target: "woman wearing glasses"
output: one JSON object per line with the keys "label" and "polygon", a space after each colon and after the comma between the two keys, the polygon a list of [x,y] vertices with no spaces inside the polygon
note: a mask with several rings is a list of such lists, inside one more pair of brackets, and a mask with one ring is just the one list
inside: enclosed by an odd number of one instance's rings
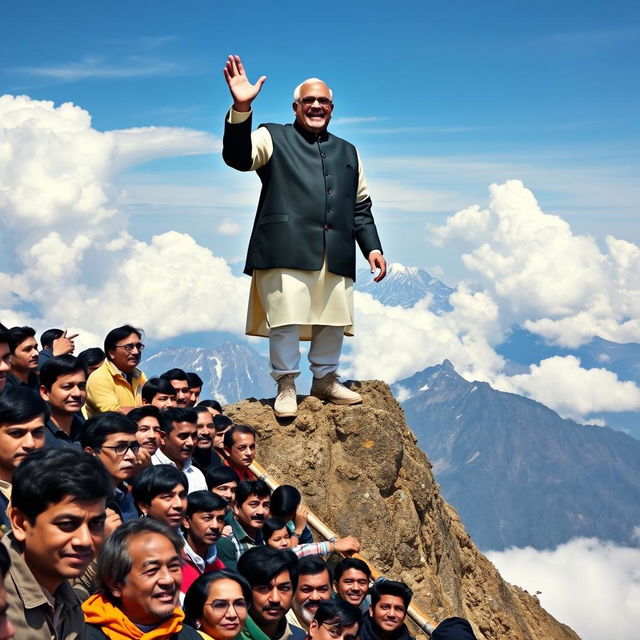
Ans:
{"label": "woman wearing glasses", "polygon": [[238,636],[242,630],[247,616],[248,604],[251,600],[251,591],[249,585],[243,577],[227,569],[201,575],[191,586],[187,592],[184,601],[185,623],[197,629],[204,640],[232,640]]}

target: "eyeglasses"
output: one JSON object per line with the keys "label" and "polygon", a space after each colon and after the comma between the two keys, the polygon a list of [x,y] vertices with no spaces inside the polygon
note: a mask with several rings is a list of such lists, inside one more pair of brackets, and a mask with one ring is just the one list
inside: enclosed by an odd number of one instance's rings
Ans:
{"label": "eyeglasses", "polygon": [[311,106],[317,101],[321,106],[325,107],[330,106],[333,104],[330,98],[325,97],[305,96],[298,101],[307,106]]}
{"label": "eyeglasses", "polygon": [[247,610],[248,606],[247,602],[243,599],[239,599],[234,601],[229,601],[218,599],[206,604],[208,604],[213,610],[213,611],[220,615],[220,617],[224,617],[232,605],[235,610]]}
{"label": "eyeglasses", "polygon": [[321,623],[320,626],[324,626],[328,631],[330,637],[336,640],[340,639],[347,640],[355,640],[358,634],[345,633],[344,627],[337,624],[331,624]]}
{"label": "eyeglasses", "polygon": [[115,348],[122,348],[127,353],[131,353],[135,347],[140,352],[144,351],[145,346],[142,342],[138,342],[136,343],[129,343],[122,345],[115,345]]}
{"label": "eyeglasses", "polygon": [[103,446],[99,448],[104,449],[111,449],[116,456],[124,456],[129,449],[131,450],[133,454],[137,454],[141,445],[137,441],[133,441],[128,443],[121,443],[117,445],[113,446]]}

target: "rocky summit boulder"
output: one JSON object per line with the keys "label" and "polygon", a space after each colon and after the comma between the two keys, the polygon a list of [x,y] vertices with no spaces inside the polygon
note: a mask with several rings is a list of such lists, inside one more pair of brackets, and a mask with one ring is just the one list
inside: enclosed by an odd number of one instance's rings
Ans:
{"label": "rocky summit boulder", "polygon": [[259,432],[257,460],[276,481],[296,486],[313,512],[340,536],[355,535],[362,541],[362,555],[388,578],[404,580],[415,592],[414,603],[436,623],[454,614],[470,619],[479,640],[575,640],[579,637],[568,627],[557,621],[541,607],[537,598],[503,580],[497,570],[476,547],[466,532],[455,510],[443,500],[432,473],[431,464],[405,422],[403,411],[386,384],[377,380],[352,384],[363,396],[364,404],[354,407],[340,407],[326,404],[314,398],[299,396],[299,415],[294,421],[280,423],[274,418],[272,400],[249,399],[227,407],[226,412],[235,422],[253,425]]}

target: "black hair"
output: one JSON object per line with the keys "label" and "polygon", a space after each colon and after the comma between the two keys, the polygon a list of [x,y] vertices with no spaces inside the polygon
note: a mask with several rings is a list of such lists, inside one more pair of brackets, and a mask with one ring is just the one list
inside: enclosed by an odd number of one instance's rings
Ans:
{"label": "black hair", "polygon": [[79,353],[77,357],[87,370],[92,367],[96,366],[106,359],[106,355],[102,349],[98,347],[94,347],[83,350]]}
{"label": "black hair", "polygon": [[293,589],[297,588],[298,577],[297,570],[298,560],[295,554],[289,550],[283,550],[261,545],[247,550],[240,557],[237,564],[238,573],[245,577],[252,589],[257,586],[268,585],[274,577],[286,570],[289,571]]}
{"label": "black hair", "polygon": [[368,565],[362,559],[351,557],[342,558],[335,566],[333,570],[333,580],[337,583],[345,572],[350,569],[355,569],[363,573],[370,579],[371,577],[371,571]]}
{"label": "black hair", "polygon": [[131,410],[126,416],[136,424],[142,419],[148,417],[153,417],[157,419],[160,424],[161,417],[161,413],[159,408],[153,405],[146,405],[141,407],[137,407]]}
{"label": "black hair", "polygon": [[0,573],[4,579],[7,574],[11,565],[11,561],[6,547],[0,543]]}
{"label": "black hair", "polygon": [[160,375],[160,379],[161,378],[168,381],[177,380],[181,380],[188,381],[187,374],[181,369],[177,368],[173,368]]}
{"label": "black hair", "polygon": [[169,434],[174,429],[174,423],[180,423],[185,422],[196,425],[197,423],[197,414],[193,408],[175,407],[167,407],[161,414],[161,418],[160,425],[162,430],[165,434]]}
{"label": "black hair", "polygon": [[237,506],[241,506],[251,495],[255,495],[259,498],[271,497],[271,490],[265,481],[258,479],[259,480],[250,481],[246,480],[238,483],[236,491],[236,502]]}
{"label": "black hair", "polygon": [[197,373],[193,372],[186,372],[187,381],[190,389],[191,388],[203,387],[203,381]]}
{"label": "black hair", "polygon": [[175,390],[168,380],[156,377],[153,377],[146,381],[141,390],[141,396],[144,402],[151,403],[157,394],[176,396],[175,395]]}
{"label": "black hair", "polygon": [[185,474],[174,466],[167,464],[161,464],[145,468],[135,479],[132,486],[132,493],[135,503],[149,505],[154,498],[163,493],[171,492],[178,485],[182,485],[187,492],[188,490],[188,480]]}
{"label": "black hair", "polygon": [[227,416],[222,414],[218,414],[213,416],[214,425],[216,432],[223,431],[229,427],[233,425],[233,420]]}
{"label": "black hair", "polygon": [[308,555],[301,558],[298,564],[298,575],[318,575],[328,570],[327,565],[321,556]]}
{"label": "black hair", "polygon": [[42,348],[50,348],[53,346],[53,342],[62,336],[64,332],[61,329],[53,328],[45,331],[41,334],[40,339],[40,343]]}
{"label": "black hair", "polygon": [[0,397],[0,424],[6,424],[11,425],[25,423],[35,418],[40,415],[44,415],[44,421],[48,420],[50,413],[48,404],[37,394],[30,388],[19,386],[6,386]]}
{"label": "black hair", "polygon": [[477,640],[470,623],[465,619],[460,617],[451,617],[442,621],[433,631],[431,636],[432,640]]}
{"label": "black hair", "polygon": [[90,418],[85,422],[79,437],[79,441],[82,448],[89,447],[94,450],[98,450],[102,446],[109,435],[120,433],[126,433],[131,435],[135,435],[137,431],[137,424],[127,416],[115,411],[108,411],[96,415]]}
{"label": "black hair", "polygon": [[66,355],[54,356],[46,360],[39,372],[40,382],[49,392],[59,376],[68,375],[82,371],[86,378],[87,373],[85,367],[79,359],[70,354],[64,354]]}
{"label": "black hair", "polygon": [[187,503],[186,516],[190,517],[195,513],[199,512],[222,511],[226,511],[227,503],[223,498],[206,490],[199,490],[188,494],[187,499]]}
{"label": "black hair", "polygon": [[274,490],[272,497],[270,510],[272,515],[285,519],[289,519],[291,515],[295,513],[301,501],[301,495],[297,488],[290,485],[281,485]]}
{"label": "black hair", "polygon": [[319,626],[323,624],[335,625],[343,628],[351,626],[357,623],[359,628],[362,618],[362,613],[358,607],[350,603],[340,599],[329,599],[320,603],[313,618]]}
{"label": "black hair", "polygon": [[369,592],[371,599],[371,606],[374,607],[379,602],[382,595],[390,595],[400,597],[402,600],[407,610],[413,596],[412,590],[403,582],[390,580],[381,580],[375,582]]}
{"label": "black hair", "polygon": [[232,580],[240,585],[245,600],[249,606],[252,600],[252,595],[251,588],[245,578],[238,574],[228,569],[222,569],[222,570],[206,573],[198,577],[192,584],[185,595],[183,607],[185,615],[184,623],[196,629],[196,620],[202,617],[205,604],[208,600],[209,588],[212,583],[221,579],[227,579]]}
{"label": "black hair", "polygon": [[35,337],[35,331],[32,327],[24,326],[22,327],[13,327],[8,330],[9,340],[9,345],[11,353],[14,354],[17,347],[25,340],[30,337]]}
{"label": "black hair", "polygon": [[127,337],[133,333],[137,335],[139,339],[142,339],[142,330],[126,324],[109,331],[104,340],[104,351],[107,357],[110,350],[114,349],[119,341]]}
{"label": "black hair", "polygon": [[200,401],[197,406],[204,406],[210,408],[211,408],[222,413],[222,408],[219,402],[215,400],[211,399],[206,399],[201,401]]}
{"label": "black hair", "polygon": [[151,518],[142,518],[129,521],[121,525],[110,535],[106,539],[99,553],[96,565],[96,581],[102,594],[110,600],[118,600],[112,596],[112,587],[124,583],[132,568],[133,562],[130,553],[131,542],[134,537],[147,534],[157,534],[164,535],[172,544],[178,556],[182,553],[183,542],[178,533],[163,523]]}
{"label": "black hair", "polygon": [[210,491],[217,486],[231,482],[240,483],[240,478],[235,470],[225,465],[225,466],[207,468],[205,475],[205,479],[207,486]]}
{"label": "black hair", "polygon": [[0,344],[4,343],[9,344],[10,340],[8,331],[5,326],[0,324]]}
{"label": "black hair", "polygon": [[256,429],[248,425],[240,424],[235,424],[225,433],[224,438],[224,447],[227,449],[231,449],[234,443],[234,436],[236,433],[245,434],[249,434],[253,435],[255,441],[257,438],[257,433]]}
{"label": "black hair", "polygon": [[275,532],[287,527],[285,521],[279,518],[266,518],[261,530],[265,545],[271,537]]}
{"label": "black hair", "polygon": [[35,523],[36,517],[52,504],[60,503],[66,496],[71,496],[78,501],[91,501],[105,499],[111,495],[113,490],[112,480],[101,462],[95,457],[78,449],[69,447],[61,449],[57,448],[42,448],[29,453],[15,470],[12,477],[12,505],[25,515],[31,524]]}
{"label": "black hair", "polygon": [[207,407],[199,406],[200,405],[193,407],[193,409],[196,413],[198,415],[206,413],[210,416],[212,415]]}

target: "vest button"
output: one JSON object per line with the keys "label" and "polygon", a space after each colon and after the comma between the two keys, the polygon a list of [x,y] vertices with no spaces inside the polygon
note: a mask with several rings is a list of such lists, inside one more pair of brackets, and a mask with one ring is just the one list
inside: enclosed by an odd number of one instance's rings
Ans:
{"label": "vest button", "polygon": [[330,195],[332,194],[332,189],[328,189],[327,193]]}
{"label": "vest button", "polygon": [[329,224],[326,224],[323,226],[323,230],[327,231],[331,229],[331,226]]}

